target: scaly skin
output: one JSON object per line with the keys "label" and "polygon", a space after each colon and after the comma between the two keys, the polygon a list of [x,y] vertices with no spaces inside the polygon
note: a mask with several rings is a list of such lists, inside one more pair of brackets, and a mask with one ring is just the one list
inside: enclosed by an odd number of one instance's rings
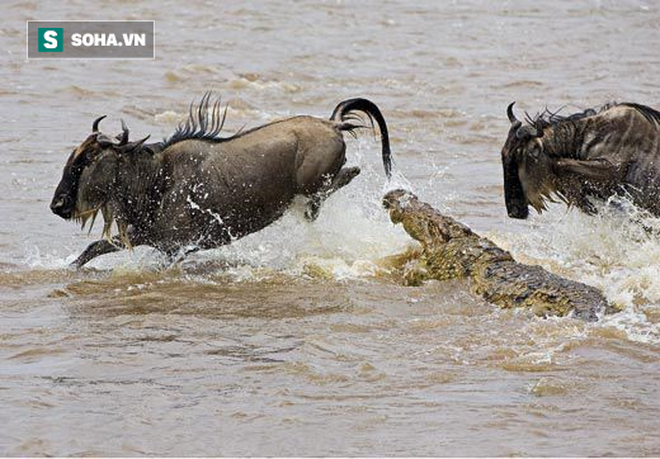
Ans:
{"label": "scaly skin", "polygon": [[478,235],[465,225],[441,213],[429,205],[420,201],[413,193],[402,190],[388,192],[383,201],[393,223],[402,223],[405,231],[422,244],[422,255],[414,276],[407,275],[415,280],[430,279],[445,280],[469,276],[472,290],[486,300],[503,308],[528,307],[537,315],[546,317],[554,315],[563,316],[573,313],[575,317],[589,321],[598,320],[598,314],[616,312],[616,308],[609,304],[601,292],[595,288],[582,283],[566,279],[551,273],[539,266],[526,265],[515,261],[510,253],[500,248],[491,241]]}

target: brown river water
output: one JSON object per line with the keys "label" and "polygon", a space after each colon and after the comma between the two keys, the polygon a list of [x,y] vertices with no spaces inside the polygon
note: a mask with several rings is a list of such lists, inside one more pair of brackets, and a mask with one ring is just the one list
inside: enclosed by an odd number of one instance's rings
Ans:
{"label": "brown river water", "polygon": [[[499,152],[507,131],[506,104],[517,99],[520,112],[565,106],[568,113],[616,99],[660,106],[657,83],[660,66],[660,5],[650,0],[525,2],[451,1],[278,1],[94,2],[75,0],[56,2],[6,0],[2,5],[0,82],[0,455],[660,455],[660,242],[614,210],[591,218],[557,205],[527,221],[508,220],[504,208]],[[366,95],[380,106],[390,126],[396,173],[392,184],[386,183],[379,158],[379,145],[368,132],[348,141],[348,163],[362,166],[363,175],[327,202],[318,221],[306,224],[298,206],[273,226],[222,249],[200,253],[171,268],[151,249],[104,256],[77,273],[65,267],[102,231],[98,225],[90,235],[51,214],[48,206],[69,151],[87,136],[94,117],[109,114],[101,128],[116,135],[122,117],[136,138],[149,134],[158,139],[170,134],[192,100],[210,88],[220,93],[229,107],[228,132],[299,113],[327,117],[339,100]],[[422,287],[403,287],[379,260],[403,251],[412,243],[402,230],[390,224],[378,203],[385,190],[403,185],[513,252],[519,259],[598,287],[625,310],[591,325],[570,318],[542,320],[522,311],[501,311],[470,294],[466,282],[430,283]],[[26,19],[155,19],[157,32],[155,61],[25,61]],[[660,228],[658,220],[646,218],[646,225]]]}

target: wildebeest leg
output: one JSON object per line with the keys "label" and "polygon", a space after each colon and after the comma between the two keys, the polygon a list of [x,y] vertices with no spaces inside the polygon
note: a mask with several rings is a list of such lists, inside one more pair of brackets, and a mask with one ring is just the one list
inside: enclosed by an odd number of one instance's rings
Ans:
{"label": "wildebeest leg", "polygon": [[71,265],[77,268],[81,267],[93,259],[101,255],[118,251],[126,247],[116,235],[111,242],[105,239],[98,240],[90,244],[83,252]]}
{"label": "wildebeest leg", "polygon": [[317,192],[310,196],[306,206],[305,216],[307,220],[312,221],[316,220],[320,211],[320,206],[330,195],[351,182],[360,172],[360,167],[350,167],[348,168],[342,168],[333,179],[331,182],[324,186]]}

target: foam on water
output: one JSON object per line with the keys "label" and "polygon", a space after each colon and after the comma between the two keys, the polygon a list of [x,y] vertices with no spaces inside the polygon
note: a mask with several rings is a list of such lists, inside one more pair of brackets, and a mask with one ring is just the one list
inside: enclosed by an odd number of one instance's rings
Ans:
{"label": "foam on water", "polygon": [[312,223],[306,222],[302,215],[303,210],[300,201],[280,220],[262,231],[245,237],[227,246],[198,254],[194,258],[204,260],[221,259],[234,266],[249,266],[253,268],[268,268],[296,275],[301,273],[311,266],[315,266],[337,278],[358,276],[372,273],[378,259],[404,250],[410,242],[406,234],[383,218],[369,212],[359,200],[360,191],[347,191],[336,194],[325,203],[318,219]]}
{"label": "foam on water", "polygon": [[53,250],[43,250],[37,245],[26,242],[24,245],[24,255],[22,264],[32,269],[57,269],[66,268],[70,263],[74,261],[76,256],[73,254],[67,256],[63,256],[59,251]]}

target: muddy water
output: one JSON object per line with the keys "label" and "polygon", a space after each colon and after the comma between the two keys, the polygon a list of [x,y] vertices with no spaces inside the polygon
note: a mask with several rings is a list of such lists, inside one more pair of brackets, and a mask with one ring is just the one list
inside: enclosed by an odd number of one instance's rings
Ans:
{"label": "muddy water", "polygon": [[[201,2],[57,2],[5,1],[1,28],[0,145],[0,455],[112,454],[405,455],[659,455],[660,244],[614,211],[592,219],[559,207],[523,223],[505,219],[498,154],[507,126],[504,108],[513,99],[532,113],[542,107],[580,109],[614,99],[659,105],[657,86],[660,12],[656,3],[640,1],[532,2]],[[103,130],[118,133],[120,116],[136,135],[166,136],[182,117],[189,100],[210,88],[222,93],[229,107],[228,131],[300,112],[327,117],[338,101],[362,94],[380,104],[390,125],[397,172],[395,180],[513,251],[518,258],[603,288],[610,299],[624,306],[624,312],[589,325],[571,319],[539,320],[522,312],[500,311],[470,295],[464,282],[432,283],[416,289],[400,286],[379,260],[408,247],[408,237],[388,223],[378,204],[386,185],[376,144],[369,134],[349,143],[349,162],[364,168],[358,180],[329,200],[317,223],[306,224],[297,208],[272,227],[222,250],[200,253],[175,268],[164,268],[160,256],[147,248],[97,259],[82,273],[64,267],[94,238],[51,215],[47,207],[68,152],[88,134],[93,118],[108,113]],[[157,60],[144,62],[25,61],[25,19],[156,19]]]}

